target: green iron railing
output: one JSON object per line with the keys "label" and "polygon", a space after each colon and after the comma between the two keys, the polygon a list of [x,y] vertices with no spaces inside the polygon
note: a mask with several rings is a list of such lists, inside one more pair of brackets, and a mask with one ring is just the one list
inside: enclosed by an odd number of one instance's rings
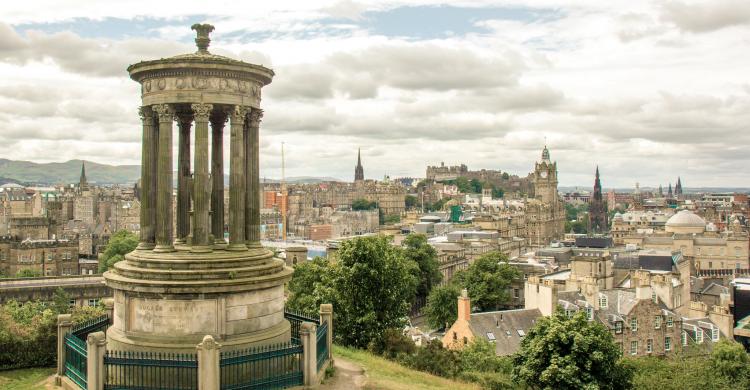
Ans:
{"label": "green iron railing", "polygon": [[81,341],[82,340],[86,341],[88,334],[99,331],[106,331],[110,324],[109,316],[105,314],[99,317],[86,321],[82,323],[78,324],[71,329],[71,333],[78,337]]}
{"label": "green iron railing", "polygon": [[292,343],[297,344],[301,344],[300,333],[300,329],[302,322],[312,322],[319,326],[320,321],[319,318],[312,315],[287,309],[285,309],[284,316],[290,323],[291,327],[291,339]]}
{"label": "green iron railing", "polygon": [[279,389],[303,384],[303,350],[301,344],[287,343],[220,353],[220,376],[221,390],[242,390]]}
{"label": "green iron railing", "polygon": [[198,368],[197,355],[193,354],[158,353],[147,352],[109,351],[104,356],[105,378],[105,390],[192,390],[198,388]]}
{"label": "green iron railing", "polygon": [[73,334],[69,333],[65,335],[65,375],[82,389],[87,389],[87,348],[86,343]]}
{"label": "green iron railing", "polygon": [[328,339],[328,324],[326,321],[317,328],[316,342],[317,352],[317,369],[319,372],[326,361],[328,357],[328,347],[327,343]]}

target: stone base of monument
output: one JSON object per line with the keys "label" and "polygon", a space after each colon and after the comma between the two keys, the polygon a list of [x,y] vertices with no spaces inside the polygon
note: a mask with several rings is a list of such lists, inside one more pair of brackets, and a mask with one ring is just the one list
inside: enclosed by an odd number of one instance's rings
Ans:
{"label": "stone base of monument", "polygon": [[223,345],[224,350],[234,350],[290,341],[290,323],[284,319],[284,283],[290,279],[293,271],[285,265],[283,260],[273,257],[273,253],[263,248],[253,248],[245,251],[231,251],[216,249],[208,253],[197,253],[186,250],[163,253],[137,250],[129,254],[110,271],[105,273],[106,282],[114,291],[114,316],[112,325],[107,332],[107,350],[179,353],[193,353],[205,335],[210,335]]}

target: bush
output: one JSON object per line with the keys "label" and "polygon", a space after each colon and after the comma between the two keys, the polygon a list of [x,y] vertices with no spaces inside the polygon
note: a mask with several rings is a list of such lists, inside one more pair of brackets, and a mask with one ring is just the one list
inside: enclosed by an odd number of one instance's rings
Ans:
{"label": "bush", "polygon": [[447,378],[455,378],[460,372],[460,354],[456,351],[444,348],[441,341],[436,339],[431,341],[424,347],[417,348],[415,353],[411,355],[403,355],[400,359],[401,363],[411,368]]}
{"label": "bush", "polygon": [[[34,367],[49,367],[55,365],[57,353],[57,315],[65,313],[57,310],[57,305],[48,305],[38,301],[21,304],[15,301],[10,301],[4,305],[0,306],[0,370]],[[103,315],[105,311],[100,307],[82,307],[71,310],[74,324]],[[64,307],[65,312],[69,311],[68,307]]]}
{"label": "bush", "polygon": [[381,339],[371,341],[367,349],[372,353],[383,356],[390,359],[396,359],[401,355],[414,353],[416,346],[409,337],[405,335],[398,329],[393,328],[385,330]]}

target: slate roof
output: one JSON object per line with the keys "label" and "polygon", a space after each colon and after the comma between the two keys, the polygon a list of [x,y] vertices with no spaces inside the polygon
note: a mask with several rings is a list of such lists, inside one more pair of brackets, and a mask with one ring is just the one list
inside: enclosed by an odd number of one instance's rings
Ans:
{"label": "slate roof", "polygon": [[472,313],[470,316],[469,325],[475,337],[480,338],[495,343],[496,349],[496,355],[501,356],[511,355],[519,350],[521,341],[542,315],[539,309],[520,309],[516,310],[499,311],[479,313]]}

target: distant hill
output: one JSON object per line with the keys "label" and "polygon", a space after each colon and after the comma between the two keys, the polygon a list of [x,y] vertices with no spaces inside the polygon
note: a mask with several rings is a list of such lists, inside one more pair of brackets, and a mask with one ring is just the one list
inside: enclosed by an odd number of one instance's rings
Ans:
{"label": "distant hill", "polygon": [[[297,176],[299,177],[288,177],[286,180],[287,183],[292,184],[312,184],[324,182],[342,182],[343,180],[337,178],[329,177]],[[261,181],[263,183],[278,183],[281,181],[278,179],[272,179],[262,178]]]}
{"label": "distant hill", "polygon": [[[60,184],[75,183],[79,181],[82,160],[74,160],[58,163],[38,163],[27,161],[19,161],[4,159],[0,159],[0,176],[6,180],[34,184]],[[136,182],[140,176],[140,165],[108,165],[85,161],[87,179],[90,183],[105,184],[127,184]]]}

